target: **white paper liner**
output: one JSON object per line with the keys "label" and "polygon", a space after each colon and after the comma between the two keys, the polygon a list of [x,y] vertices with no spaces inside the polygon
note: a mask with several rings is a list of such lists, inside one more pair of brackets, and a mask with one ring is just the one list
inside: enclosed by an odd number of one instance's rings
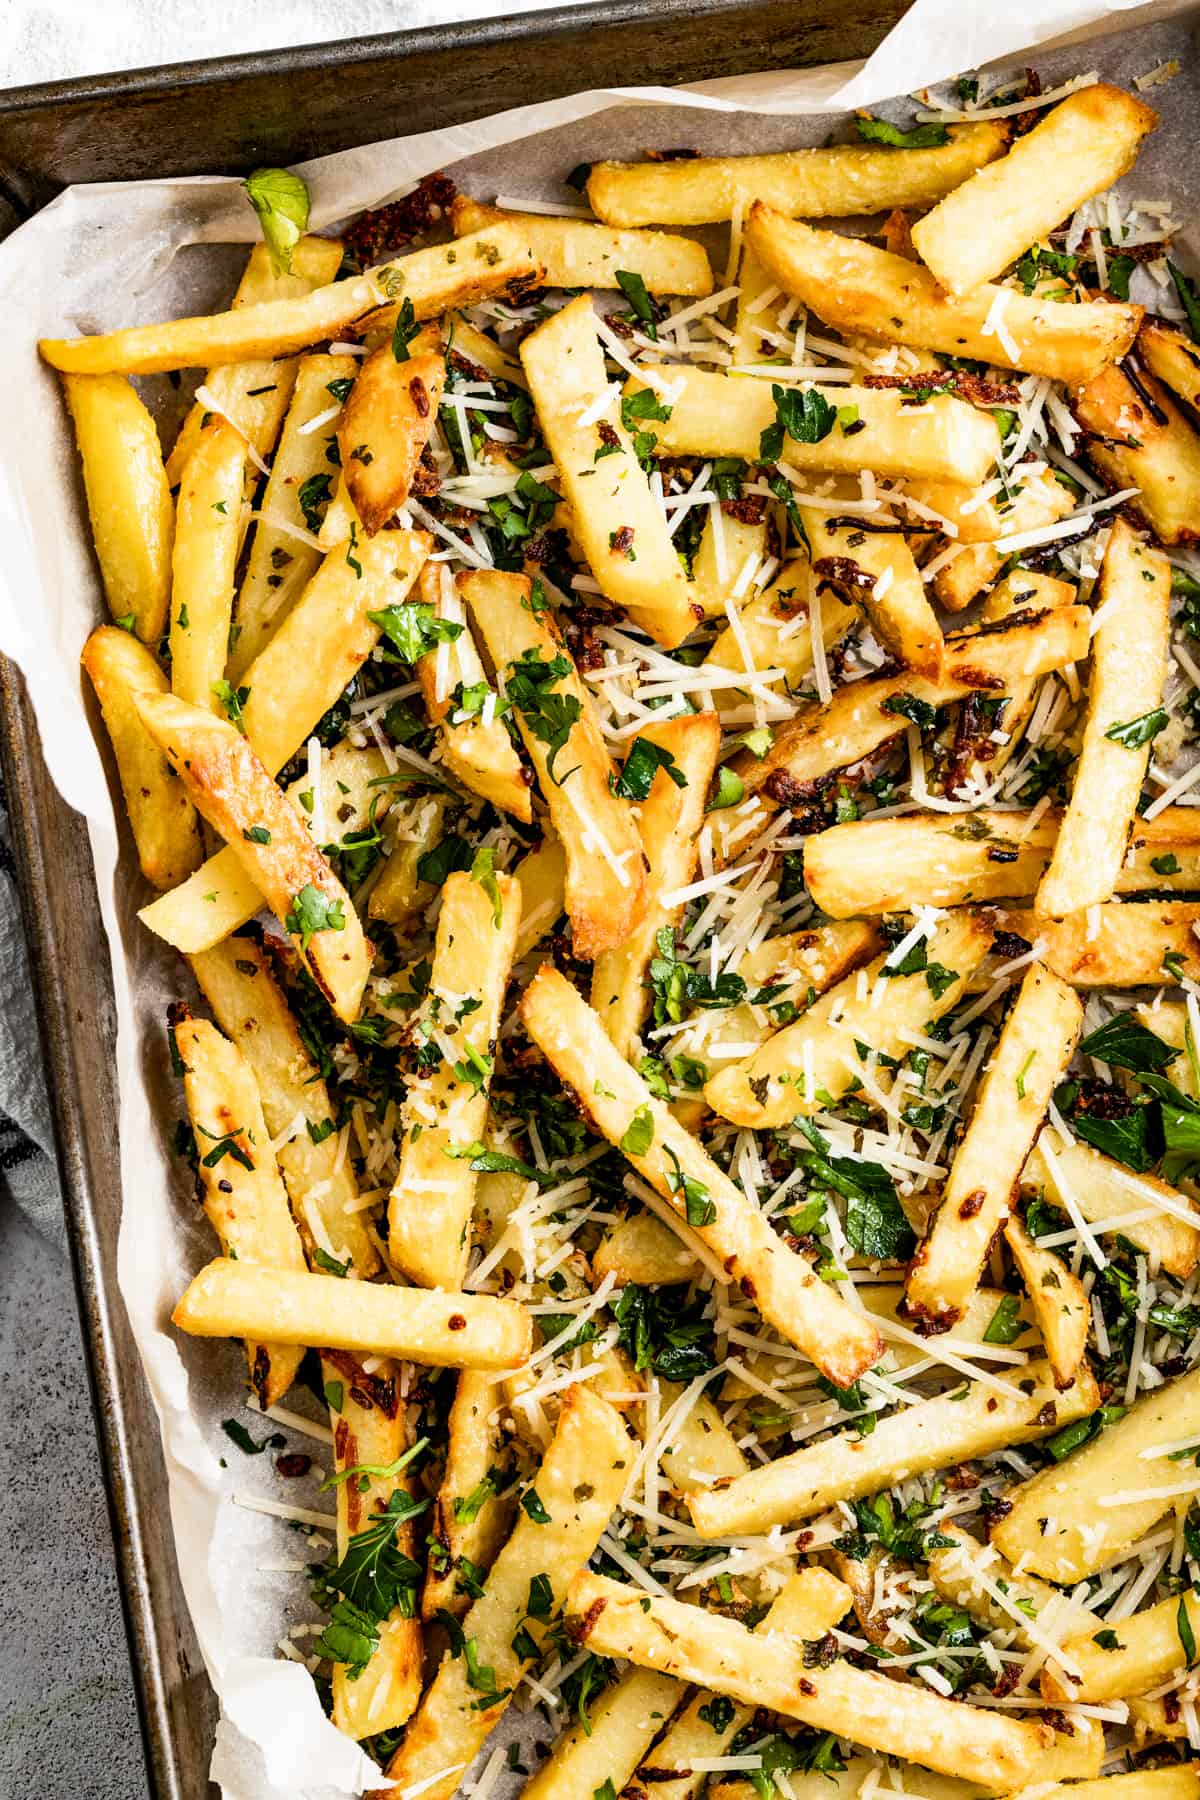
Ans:
{"label": "white paper liner", "polygon": [[[306,1670],[277,1657],[274,1641],[313,1613],[302,1578],[261,1571],[262,1563],[313,1557],[305,1537],[229,1502],[232,1492],[271,1494],[333,1513],[329,1496],[314,1500],[315,1483],[277,1482],[269,1461],[243,1458],[220,1431],[220,1419],[239,1412],[245,1372],[240,1348],[183,1341],[167,1324],[171,1307],[193,1272],[213,1254],[213,1239],[166,1147],[181,1104],[168,1065],[163,1025],[167,1003],[190,985],[177,957],[138,924],[134,911],[146,895],[119,830],[80,677],[79,652],[105,608],[88,536],[77,458],[55,375],[37,360],[33,340],[223,307],[229,296],[256,223],[234,179],[194,178],[73,187],[0,246],[0,648],[24,671],[50,771],[61,796],[87,819],[116,998],[122,1177],[125,1195],[117,1274],[161,1424],[180,1573],[202,1653],[224,1714],[211,1771],[227,1800],[339,1800],[371,1784],[375,1766],[325,1719]],[[822,140],[831,113],[876,103],[993,62],[1024,63],[1035,48],[1046,85],[1092,66],[1121,84],[1192,47],[1184,0],[1136,6],[1060,0],[1006,8],[957,0],[919,0],[867,63],[747,76],[681,89],[610,89],[523,108],[485,120],[300,164],[312,190],[315,230],[385,200],[436,168],[449,169],[469,193],[568,198],[561,176],[578,161],[686,144],[708,153],[779,149]],[[1164,118],[1128,185],[1133,194],[1173,200],[1190,216],[1200,88],[1186,60],[1181,75],[1149,96]],[[161,412],[173,404],[166,380],[155,378],[143,390]],[[1044,48],[1117,32],[1094,50]]]}

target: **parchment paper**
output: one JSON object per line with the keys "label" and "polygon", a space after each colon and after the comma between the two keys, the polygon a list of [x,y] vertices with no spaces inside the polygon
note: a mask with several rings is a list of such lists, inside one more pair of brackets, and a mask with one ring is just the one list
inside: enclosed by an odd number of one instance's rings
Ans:
{"label": "parchment paper", "polygon": [[[314,1613],[302,1577],[261,1572],[261,1564],[311,1558],[312,1548],[278,1522],[228,1503],[234,1489],[328,1509],[311,1484],[276,1480],[268,1457],[243,1459],[219,1429],[245,1389],[240,1348],[181,1340],[166,1321],[189,1276],[214,1252],[211,1234],[165,1146],[181,1104],[169,1071],[163,1027],[166,1004],[188,988],[177,958],[135,920],[145,891],[116,827],[110,784],[80,681],[79,651],[105,607],[89,543],[76,455],[55,378],[36,358],[34,340],[224,306],[256,224],[235,180],[201,178],[73,187],[0,248],[0,648],[22,667],[36,708],[47,763],[63,800],[87,817],[114,971],[124,1207],[118,1277],[162,1427],[180,1572],[205,1662],[224,1711],[212,1773],[228,1800],[336,1800],[370,1783],[374,1766],[324,1718],[306,1670],[276,1657],[274,1641]],[[1176,56],[1183,72],[1147,96],[1164,117],[1128,184],[1131,195],[1175,199],[1183,217],[1196,215],[1200,173],[1192,173],[1200,114],[1200,80],[1188,62],[1198,15],[1176,0],[1134,7],[1100,0],[1048,0],[1017,7],[961,0],[920,0],[867,64],[762,74],[680,90],[612,89],[513,111],[483,122],[372,146],[306,164],[317,230],[389,197],[432,169],[448,168],[468,193],[577,200],[560,180],[579,161],[683,144],[713,152],[769,150],[820,142],[828,117],[994,62],[1022,65],[1035,45],[1046,86],[1091,67],[1121,84]],[[164,412],[179,402],[160,377],[144,385],[148,400]]]}

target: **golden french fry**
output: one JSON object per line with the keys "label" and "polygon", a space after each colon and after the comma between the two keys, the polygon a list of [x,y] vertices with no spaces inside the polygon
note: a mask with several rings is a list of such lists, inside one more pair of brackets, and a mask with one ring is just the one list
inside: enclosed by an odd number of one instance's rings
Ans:
{"label": "golden french fry", "polygon": [[546,285],[573,289],[619,288],[618,273],[640,274],[650,294],[705,297],[713,291],[712,271],[704,247],[693,239],[663,232],[614,230],[610,226],[581,220],[505,211],[458,194],[451,207],[451,221],[457,237],[508,221],[520,228],[531,255],[544,266]]}
{"label": "golden french fry", "polygon": [[327,1274],[255,1267],[241,1260],[216,1259],[195,1277],[173,1311],[173,1323],[195,1337],[269,1337],[290,1345],[316,1345],[446,1367],[501,1370],[518,1366],[529,1353],[530,1319],[516,1302],[491,1296],[395,1287],[340,1279]]}
{"label": "golden french fry", "polygon": [[1165,556],[1147,546],[1122,519],[1114,521],[1104,559],[1098,596],[1103,613],[1093,639],[1086,719],[1074,786],[1049,865],[1035,896],[1034,909],[1040,917],[1062,917],[1109,900],[1116,886],[1149,760],[1155,710],[1161,706],[1169,652],[1171,571]]}
{"label": "golden french fry", "polygon": [[[746,235],[751,248],[776,281],[830,324],[877,340],[911,345],[1070,382],[1085,382],[1129,350],[1144,310],[1133,304],[1094,302],[1068,306],[984,282],[959,299],[945,293],[927,268],[858,239],[811,228],[756,200],[750,212]],[[947,478],[969,481],[980,477],[964,470]]]}
{"label": "golden french fry", "polygon": [[[550,612],[531,610],[531,582],[524,576],[489,570],[462,574],[457,581],[497,671],[514,700],[517,723],[566,857],[565,906],[571,919],[576,953],[587,960],[623,942],[642,915],[646,882],[644,853],[631,807],[611,791],[610,779],[614,773],[592,704]],[[552,696],[563,713],[561,747],[554,748],[539,713],[541,695]]]}
{"label": "golden french fry", "polygon": [[736,606],[750,578],[746,569],[757,569],[763,560],[767,542],[766,521],[742,520],[728,513],[719,504],[709,509],[692,563],[691,598],[693,606],[699,606],[705,618],[726,616],[730,605]]}
{"label": "golden french fry", "polygon": [[1066,1390],[1058,1390],[1047,1362],[1029,1362],[1020,1369],[1020,1387],[1012,1382],[1009,1395],[997,1394],[993,1384],[978,1382],[902,1409],[877,1423],[869,1437],[857,1440],[846,1432],[686,1496],[695,1529],[706,1540],[757,1531],[809,1518],[842,1500],[850,1500],[887,1488],[903,1470],[905,1478],[984,1455],[1009,1445],[1033,1441],[1095,1412],[1100,1404],[1100,1390],[1086,1367]]}
{"label": "golden french fry", "polygon": [[872,1365],[881,1351],[880,1337],[867,1319],[844,1303],[803,1258],[789,1249],[758,1211],[698,1143],[650,1093],[641,1077],[623,1060],[604,1032],[602,1023],[565,978],[545,964],[525,992],[520,1011],[527,1030],[564,1081],[571,1086],[600,1133],[619,1146],[639,1173],[698,1234],[779,1332],[812,1358],[829,1378],[843,1387]]}
{"label": "golden french fry", "polygon": [[221,1028],[244,1055],[258,1084],[266,1126],[274,1141],[300,1120],[303,1127],[279,1146],[275,1156],[311,1254],[317,1248],[359,1278],[375,1274],[381,1262],[364,1224],[367,1215],[357,1207],[358,1184],[335,1123],[335,1108],[265,951],[255,937],[236,936],[188,958],[192,971]]}
{"label": "golden french fry", "polygon": [[810,545],[813,576],[829,582],[846,601],[858,600],[863,606],[877,638],[896,660],[916,673],[935,679],[941,669],[944,646],[942,631],[926,595],[924,583],[903,533],[862,530],[862,521],[809,507],[799,508]]}
{"label": "golden french fry", "polygon": [[[171,1028],[175,1049],[183,1066],[184,1091],[196,1144],[206,1214],[218,1236],[224,1257],[236,1257],[237,1264],[297,1273],[305,1270],[304,1252],[277,1167],[253,1072],[241,1053],[207,1021],[193,1019],[185,1006],[172,1009]],[[267,1334],[246,1334],[246,1350],[253,1387],[263,1407],[278,1403],[290,1388],[304,1351]]]}
{"label": "golden french fry", "polygon": [[[918,905],[949,907],[998,899],[1032,896],[1049,861],[1061,820],[1061,809],[1049,809],[1036,818],[1018,810],[983,808],[973,811],[966,822],[935,813],[913,813],[892,819],[855,821],[833,826],[806,839],[804,856],[805,880],[819,909],[833,919],[892,912]],[[1121,894],[1173,889],[1191,891],[1200,887],[1200,823],[1193,808],[1171,807],[1149,820],[1136,820],[1116,886]]]}
{"label": "golden french fry", "polygon": [[492,1566],[482,1597],[475,1602],[461,1624],[465,1640],[474,1640],[476,1664],[494,1671],[494,1699],[480,1708],[481,1691],[471,1686],[464,1656],[445,1655],[387,1772],[399,1790],[417,1785],[427,1800],[451,1800],[463,1769],[470,1764],[506,1708],[510,1696],[529,1660],[512,1646],[519,1628],[528,1618],[531,1579],[540,1574],[550,1586],[551,1618],[561,1609],[570,1581],[592,1555],[622,1490],[633,1448],[617,1410],[579,1384],[568,1389],[553,1439],[511,1536]]}
{"label": "golden french fry", "polygon": [[857,607],[844,603],[831,589],[823,588],[819,595],[807,557],[787,562],[772,583],[754,593],[738,613],[736,629],[731,623],[716,637],[705,658],[704,667],[718,667],[735,671],[779,669],[788,685],[795,688],[812,669],[814,660],[814,632],[819,636],[824,653],[832,650],[860,621]]}
{"label": "golden french fry", "polygon": [[1024,535],[1060,521],[1074,510],[1076,503],[1074,492],[1065,482],[1058,480],[1052,470],[1022,477],[1020,489],[1003,515],[1002,527],[988,542],[969,542],[935,573],[932,584],[939,604],[953,613],[963,610],[999,575],[1007,555],[1021,546]]}
{"label": "golden french fry", "polygon": [[641,917],[623,943],[598,955],[593,966],[591,1004],[618,1051],[630,1057],[650,998],[644,979],[655,950],[657,932],[678,922],[684,905],[672,897],[694,877],[708,790],[716,765],[721,739],[720,723],[715,713],[702,713],[649,724],[632,743],[625,764],[625,779],[648,745],[667,759],[650,770],[650,790],[640,807],[639,828],[648,866],[646,903]]}
{"label": "golden french fry", "polygon": [[[298,370],[295,360],[259,360],[209,369],[204,382],[205,390],[260,460],[270,456],[291,400]],[[230,309],[303,296],[335,280],[344,252],[340,240],[306,235],[293,246],[290,271],[276,270],[265,242],[253,245]],[[192,404],[167,461],[167,474],[172,487],[179,485],[185,464],[195,448],[211,407],[198,399]]]}
{"label": "golden french fry", "polygon": [[[1040,1192],[1061,1208],[1067,1195],[1085,1220],[1103,1237],[1107,1220],[1121,1221],[1112,1227],[1152,1257],[1170,1274],[1186,1281],[1200,1261],[1200,1215],[1187,1196],[1150,1174],[1136,1174],[1081,1140],[1066,1144],[1049,1128],[1041,1133],[1021,1176],[1021,1187]],[[1165,1006],[1150,1013],[1141,1008],[1142,1021],[1170,1043],[1175,1041],[1163,1018]],[[1135,1217],[1150,1210],[1152,1217]]]}
{"label": "golden french fry", "polygon": [[130,633],[115,626],[100,626],[87,639],[81,659],[97,695],[112,748],[142,873],[157,889],[166,890],[185,880],[203,859],[203,845],[197,814],[182,782],[169,766],[138,715],[133,696],[139,692],[168,693],[168,680],[149,649]]}
{"label": "golden french fry", "polygon": [[[400,1398],[397,1368],[387,1361],[369,1372],[347,1352],[331,1351],[322,1358],[323,1383],[330,1411],[335,1471],[363,1470],[336,1487],[338,1560],[345,1559],[352,1538],[371,1526],[374,1516],[385,1508],[392,1494],[406,1485],[403,1472],[388,1476],[374,1472],[394,1465],[406,1448],[405,1409]],[[339,1729],[358,1739],[403,1726],[417,1706],[422,1686],[422,1627],[418,1617],[407,1615],[401,1603],[378,1625],[379,1643],[361,1673],[352,1677],[345,1663],[333,1665],[333,1719]],[[416,1522],[411,1517],[398,1522],[393,1539],[399,1552],[412,1558],[417,1548]]]}
{"label": "golden french fry", "polygon": [[1089,609],[1075,605],[1024,619],[1020,615],[987,629],[946,639],[942,672],[934,679],[906,672],[870,677],[841,687],[828,704],[808,707],[776,729],[773,744],[762,759],[743,751],[733,764],[749,793],[760,794],[766,804],[785,805],[806,797],[806,785],[868,756],[905,731],[904,697],[915,697],[936,708],[966,698],[975,690],[990,690],[1032,678],[1087,655]]}
{"label": "golden french fry", "polygon": [[513,283],[540,279],[540,266],[526,253],[518,227],[502,224],[453,243],[428,247],[344,281],[335,281],[304,296],[245,306],[225,313],[128,328],[92,337],[39,341],[39,352],[50,366],[73,374],[150,373],[287,355],[343,333],[376,306],[392,314],[405,299],[411,301],[417,319],[432,318],[453,307],[468,305]]}
{"label": "golden french fry", "polygon": [[79,451],[95,548],[110,612],[115,620],[130,620],[139,639],[156,650],[167,622],[174,510],[157,430],[153,418],[127,379],[116,374],[103,376],[64,376],[64,388]]}
{"label": "golden french fry", "polygon": [[491,1422],[503,1398],[502,1383],[495,1376],[475,1370],[461,1371],[448,1417],[446,1458],[430,1524],[431,1551],[422,1592],[421,1616],[430,1621],[443,1609],[458,1618],[470,1608],[471,1596],[461,1569],[465,1561],[476,1571],[489,1569],[511,1529],[514,1503],[510,1497],[497,1498],[493,1470],[506,1459]]}
{"label": "golden french fry", "polygon": [[[480,683],[492,695],[456,584],[445,564],[428,562],[421,571],[420,586],[422,602],[433,607],[438,617],[460,625],[460,634],[451,642],[442,642],[419,659],[415,668],[430,721],[440,725],[446,763],[467,788],[528,824],[532,818],[531,794],[527,776],[501,717],[496,716],[497,696],[491,700],[491,719],[485,717],[479,702]],[[465,711],[468,690],[473,690],[470,716],[457,716]],[[454,698],[461,688],[462,707]]]}
{"label": "golden french fry", "polygon": [[1056,974],[1078,988],[1153,986],[1180,979],[1195,979],[1200,972],[1200,940],[1195,933],[1200,921],[1200,904],[1195,902],[1142,900],[1131,904],[1105,903],[1060,919],[1044,920],[1028,910],[997,912],[997,926],[1043,946],[1043,960]]}
{"label": "golden french fry", "polygon": [[[293,393],[260,506],[245,572],[235,602],[234,636],[226,676],[236,688],[253,662],[296,603],[321,564],[321,552],[311,540],[319,515],[317,509],[329,492],[334,473],[326,457],[331,446],[337,446],[332,409],[342,404],[337,396],[347,390],[358,366],[355,357],[315,354],[299,358]],[[324,415],[328,420],[328,430],[309,428]]]}
{"label": "golden french fry", "polygon": [[436,1288],[461,1287],[466,1276],[476,1181],[472,1156],[455,1154],[481,1140],[486,1123],[493,1056],[519,923],[520,889],[509,876],[489,874],[485,882],[460,870],[446,877],[429,984],[445,1047],[442,1059],[425,1079],[413,1078],[408,1087],[399,1172],[389,1200],[389,1255],[408,1280]]}
{"label": "golden french fry", "polygon": [[[956,1151],[938,1211],[910,1266],[906,1289],[906,1312],[935,1330],[945,1329],[959,1316],[982,1274],[993,1238],[1007,1221],[1015,1186],[1050,1102],[1072,1056],[1082,1023],[1082,1005],[1072,989],[1036,961],[1027,971],[980,1086],[967,1126]],[[1022,1270],[1036,1260],[1031,1247],[1017,1259]]]}
{"label": "golden french fry", "polygon": [[339,1018],[348,1023],[357,1017],[370,965],[371,949],[347,894],[286,797],[270,777],[244,735],[231,724],[172,696],[140,694],[135,699],[139,717],[178,773],[199,812],[224,839],[291,937],[309,972]]}
{"label": "golden french fry", "polygon": [[342,412],[337,432],[343,473],[350,499],[368,535],[375,535],[407,499],[416,468],[436,421],[445,379],[445,360],[440,351],[417,354],[399,363],[389,344],[371,353],[362,364]]}
{"label": "golden french fry", "polygon": [[1095,470],[1112,489],[1136,488],[1128,503],[1164,546],[1194,543],[1198,534],[1196,522],[1200,498],[1200,438],[1166,389],[1144,370],[1132,381],[1127,371],[1114,365],[1101,368],[1073,395],[1073,411],[1087,436],[1087,455]]}
{"label": "golden french fry", "polygon": [[223,420],[215,420],[203,430],[183,472],[178,501],[172,561],[170,644],[173,693],[188,703],[220,714],[223,710],[217,687],[223,679],[228,656],[236,564],[240,539],[245,452],[241,436]]}
{"label": "golden french fry", "polygon": [[1151,374],[1194,408],[1200,396],[1200,352],[1195,344],[1179,330],[1153,318],[1147,318],[1139,332],[1136,350]]}
{"label": "golden french fry", "polygon": [[[966,982],[988,952],[995,933],[994,921],[986,914],[964,909],[940,921],[927,947],[929,969],[914,974],[890,976],[887,967],[888,952],[826,991],[793,1023],[773,1034],[753,1055],[711,1077],[704,1094],[713,1110],[743,1128],[764,1129],[783,1125],[798,1114],[813,1113],[827,1103],[821,1095],[841,1096],[860,1078],[865,1064],[856,1047],[863,1042],[878,1054],[904,1054],[904,1033],[921,1029],[958,1003]],[[941,973],[932,985],[925,977],[935,965]],[[880,982],[883,986],[878,1004],[872,996]]]}
{"label": "golden french fry", "polygon": [[1091,1317],[1088,1297],[1078,1277],[1052,1251],[1040,1249],[1014,1213],[1005,1224],[1005,1239],[1024,1284],[1037,1320],[1057,1386],[1063,1388],[1070,1384],[1085,1352]]}
{"label": "golden french fry", "polygon": [[[982,482],[1000,453],[996,421],[952,395],[937,395],[915,408],[900,392],[856,386],[817,387],[807,382],[806,389],[819,394],[830,408],[844,410],[847,425],[836,424],[815,444],[785,439],[782,461],[799,470],[856,473],[867,468],[883,474],[918,475],[964,482]],[[626,382],[626,397],[653,385],[669,391],[670,418],[653,421],[657,455],[740,456],[759,461],[761,433],[776,422],[776,402],[767,383],[689,367],[644,365],[645,376]]]}
{"label": "golden french fry", "polygon": [[1132,167],[1144,136],[1158,125],[1158,115],[1135,97],[1106,83],[1095,83],[1068,96],[1050,111],[1001,158],[980,169],[943,199],[912,228],[912,245],[947,293],[962,295],[1000,276],[1009,264],[1071,216],[1085,200],[1107,188]]}
{"label": "golden french fry", "polygon": [[1173,1506],[1179,1486],[1163,1474],[1176,1466],[1156,1459],[1143,1460],[1142,1451],[1196,1436],[1200,1442],[1200,1372],[1194,1372],[1141,1396],[1125,1414],[1065,1461],[1053,1464],[1008,1492],[1011,1509],[993,1528],[990,1537],[1002,1554],[1025,1570],[1065,1586],[1086,1578],[1137,1541]]}
{"label": "golden french fry", "polygon": [[521,342],[521,356],[546,442],[560,475],[580,544],[605,597],[627,610],[633,620],[669,649],[679,644],[696,625],[689,588],[664,516],[635,454],[630,433],[616,411],[614,394],[611,419],[599,410],[609,385],[591,298],[585,293],[549,318]]}
{"label": "golden french fry", "polygon": [[923,206],[949,192],[981,166],[1001,154],[1007,142],[1007,128],[998,120],[952,128],[947,144],[898,154],[891,149],[862,143],[770,154],[635,163],[601,162],[594,164],[587,183],[587,198],[598,217],[615,226],[634,227],[653,224],[698,225],[732,218],[760,197],[785,213],[808,217],[873,213],[890,207]]}
{"label": "golden french fry", "polygon": [[948,1700],[914,1683],[900,1687],[880,1672],[859,1670],[841,1659],[824,1669],[810,1666],[801,1644],[784,1632],[750,1632],[744,1625],[668,1598],[644,1595],[641,1590],[585,1571],[572,1582],[567,1606],[578,1638],[590,1649],[696,1682],[750,1706],[761,1706],[888,1753],[918,1761],[923,1766],[980,1780],[986,1787],[1018,1786],[1031,1779],[1051,1734],[1047,1726]]}

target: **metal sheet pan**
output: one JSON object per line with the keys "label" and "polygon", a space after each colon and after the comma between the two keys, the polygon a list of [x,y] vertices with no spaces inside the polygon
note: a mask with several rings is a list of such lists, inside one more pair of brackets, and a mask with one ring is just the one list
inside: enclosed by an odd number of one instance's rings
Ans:
{"label": "metal sheet pan", "polygon": [[[525,103],[602,85],[674,84],[772,68],[806,66],[867,56],[906,9],[900,0],[600,0],[596,5],[25,88],[0,94],[0,239],[69,183],[242,170],[264,161],[286,163],[391,136],[462,122]],[[198,1800],[212,1791],[206,1775],[216,1710],[186,1614],[176,1570],[157,1426],[115,1282],[120,1193],[116,1151],[117,1106],[111,1054],[114,1032],[107,949],[95,901],[95,879],[85,828],[57,795],[42,760],[36,724],[17,669],[0,657],[0,748],[55,1122],[63,1194],[152,1788],[159,1800]]]}

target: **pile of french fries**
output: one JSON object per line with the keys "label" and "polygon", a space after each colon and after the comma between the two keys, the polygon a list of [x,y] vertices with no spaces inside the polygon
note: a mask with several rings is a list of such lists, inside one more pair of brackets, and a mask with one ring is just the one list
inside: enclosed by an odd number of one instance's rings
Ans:
{"label": "pile of french fries", "polygon": [[[304,185],[272,170],[246,184],[265,228],[228,311],[39,346],[64,383],[110,617],[82,648],[145,884],[140,921],[188,962],[165,1042],[187,1108],[175,1136],[219,1245],[174,1309],[182,1333],[243,1342],[252,1410],[328,1446],[331,1471],[289,1451],[263,1509],[337,1538],[313,1590],[320,1617],[280,1639],[403,1800],[485,1794],[515,1773],[535,1800],[842,1795],[1179,1800],[1200,1795],[1200,814],[1200,297],[1170,256],[1170,208],[1124,184],[1156,113],[1093,76],[1054,92],[964,79],[907,126],[864,116],[826,148],[730,158],[679,153],[579,169],[554,203],[407,197],[332,238],[308,235]],[[180,370],[201,377],[167,457],[152,410]],[[729,226],[723,274],[691,228]],[[329,1425],[280,1404],[308,1384]]]}

